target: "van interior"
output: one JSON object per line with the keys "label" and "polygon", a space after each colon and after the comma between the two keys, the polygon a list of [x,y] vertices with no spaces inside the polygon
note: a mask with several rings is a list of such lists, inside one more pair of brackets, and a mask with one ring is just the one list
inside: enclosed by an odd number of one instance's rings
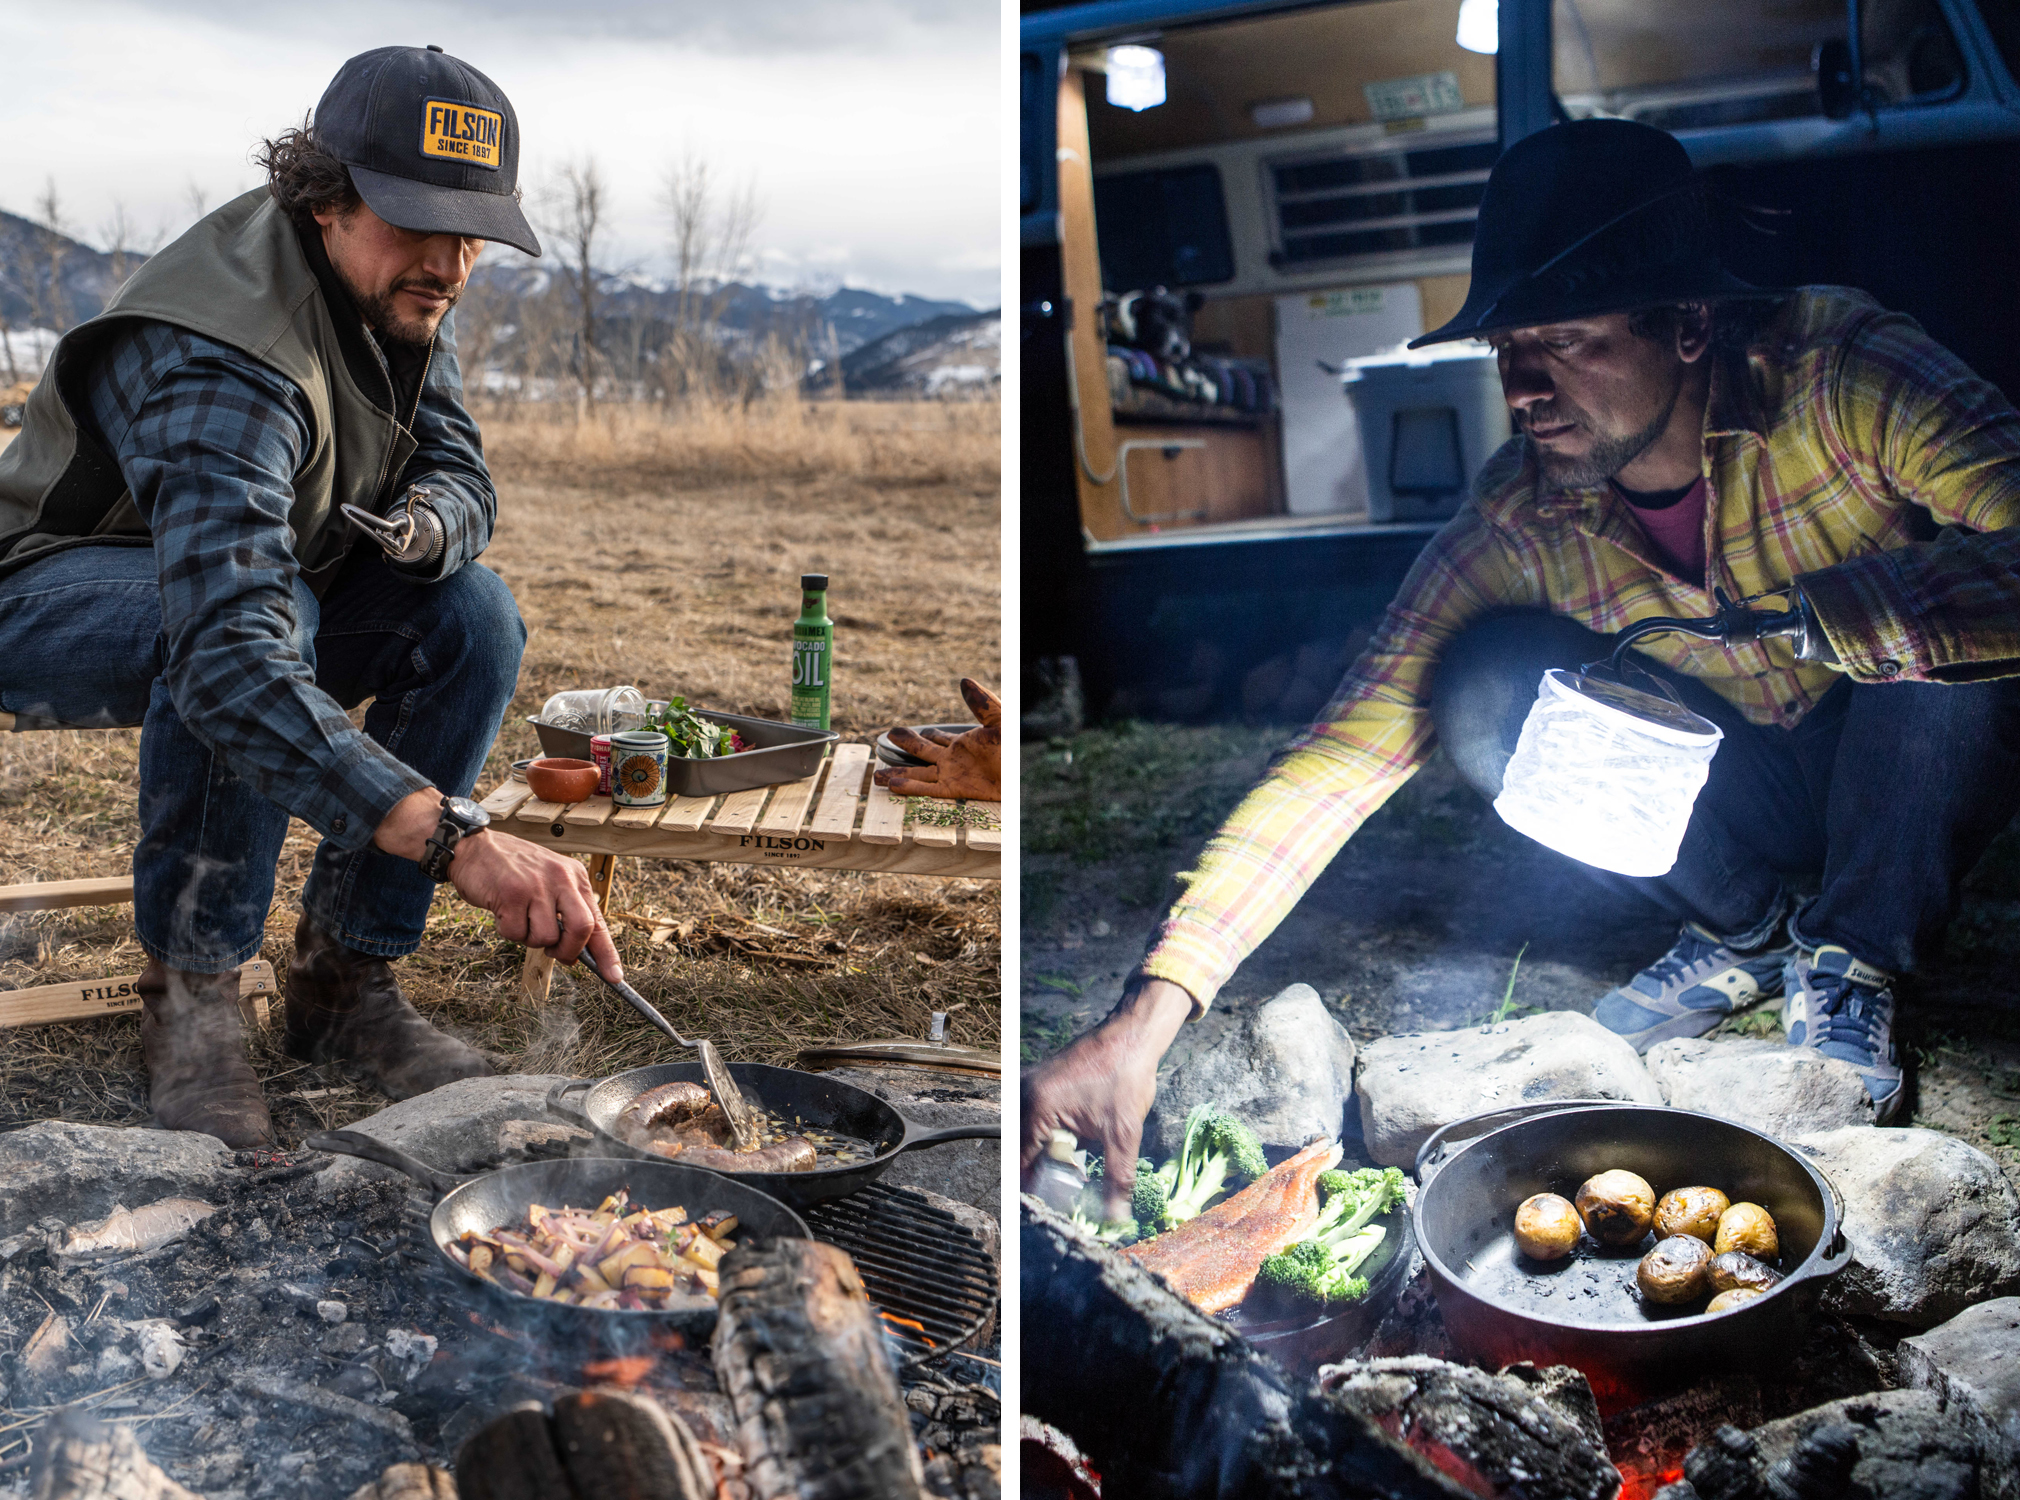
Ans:
{"label": "van interior", "polygon": [[[1407,354],[1401,345],[1452,317],[1465,298],[1476,209],[1496,153],[1495,57],[1459,44],[1462,28],[1493,38],[1493,0],[1363,0],[1180,28],[1069,52],[1058,100],[1059,224],[1064,289],[1075,310],[1068,341],[1081,526],[1090,552],[1311,533],[1429,531],[1458,507],[1477,468],[1509,432],[1490,350],[1469,341]],[[1552,80],[1563,115],[1635,118],[1676,132],[1687,143],[1726,127],[1802,120],[1820,114],[1819,50],[1847,36],[1844,0],[1555,0]],[[1938,0],[1866,0],[1862,30],[1866,87],[1884,99],[1920,101],[1962,87],[1963,66]],[[1162,55],[1164,99],[1140,109],[1111,102],[1124,41]],[[1178,358],[1167,327],[1190,301],[1190,349]]]}

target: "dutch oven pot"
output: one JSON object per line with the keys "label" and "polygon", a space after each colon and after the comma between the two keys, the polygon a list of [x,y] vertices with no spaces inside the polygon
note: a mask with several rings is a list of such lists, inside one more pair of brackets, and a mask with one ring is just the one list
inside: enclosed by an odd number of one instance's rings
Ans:
{"label": "dutch oven pot", "polygon": [[[1731,1121],[1693,1111],[1604,1101],[1555,1101],[1477,1115],[1442,1128],[1425,1141],[1417,1160],[1419,1190],[1411,1215],[1448,1333],[1460,1352],[1492,1368],[1519,1361],[1574,1365],[1586,1374],[1604,1413],[1635,1405],[1720,1367],[1772,1373],[1799,1348],[1825,1283],[1849,1262],[1837,1190],[1803,1156],[1768,1135]],[[1638,1295],[1634,1272],[1647,1243],[1621,1251],[1603,1251],[1586,1239],[1568,1260],[1546,1264],[1523,1257],[1513,1244],[1513,1212],[1530,1195],[1551,1191],[1570,1198],[1585,1178],[1615,1167],[1637,1173],[1660,1193],[1702,1183],[1768,1209],[1778,1228],[1784,1277],[1774,1290],[1717,1316],[1650,1306]]]}
{"label": "dutch oven pot", "polygon": [[588,1308],[522,1296],[474,1274],[445,1249],[467,1231],[487,1232],[523,1223],[529,1205],[594,1209],[604,1198],[626,1188],[634,1205],[655,1210],[680,1205],[692,1221],[718,1209],[738,1215],[737,1239],[813,1238],[805,1222],[792,1210],[761,1191],[712,1172],[667,1161],[586,1157],[524,1163],[473,1176],[457,1176],[437,1169],[388,1144],[355,1131],[335,1129],[306,1139],[307,1148],[360,1157],[398,1170],[438,1195],[427,1224],[437,1262],[462,1292],[504,1321],[557,1335],[604,1335],[624,1329],[673,1328],[698,1338],[714,1329],[718,1309],[714,1297],[700,1296],[664,1311]]}
{"label": "dutch oven pot", "polygon": [[[1000,1124],[969,1124],[933,1129],[912,1121],[877,1094],[835,1078],[767,1065],[731,1063],[728,1070],[749,1103],[785,1120],[867,1141],[878,1149],[870,1161],[800,1172],[720,1174],[799,1207],[856,1191],[883,1174],[904,1151],[965,1139],[1000,1139]],[[591,1128],[600,1150],[651,1162],[675,1162],[624,1143],[612,1131],[622,1108],[647,1090],[675,1080],[707,1085],[699,1062],[645,1066],[602,1079],[565,1082],[551,1090],[546,1101],[548,1112]]]}

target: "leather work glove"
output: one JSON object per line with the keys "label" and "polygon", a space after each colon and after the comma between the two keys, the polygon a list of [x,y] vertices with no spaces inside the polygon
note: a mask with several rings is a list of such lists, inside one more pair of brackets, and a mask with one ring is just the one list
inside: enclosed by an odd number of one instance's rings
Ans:
{"label": "leather work glove", "polygon": [[342,506],[344,516],[378,542],[390,562],[402,568],[425,571],[440,560],[445,546],[445,529],[430,500],[430,491],[423,485],[413,485],[383,518],[350,504]]}
{"label": "leather work glove", "polygon": [[1001,699],[969,678],[961,679],[961,693],[979,722],[976,728],[951,736],[941,733],[928,738],[906,727],[895,727],[888,734],[894,746],[929,763],[925,766],[882,768],[875,773],[875,781],[897,795],[992,801],[1001,801]]}

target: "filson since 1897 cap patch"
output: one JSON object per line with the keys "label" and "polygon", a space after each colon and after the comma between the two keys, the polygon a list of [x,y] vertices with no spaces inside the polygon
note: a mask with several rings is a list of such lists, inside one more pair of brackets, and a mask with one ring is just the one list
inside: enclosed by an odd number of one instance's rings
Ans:
{"label": "filson since 1897 cap patch", "polygon": [[445,233],[503,242],[536,257],[541,248],[516,199],[519,129],[511,104],[488,76],[431,46],[377,48],[345,62],[314,111],[314,129],[322,144],[345,163],[365,204],[385,222],[419,233]]}

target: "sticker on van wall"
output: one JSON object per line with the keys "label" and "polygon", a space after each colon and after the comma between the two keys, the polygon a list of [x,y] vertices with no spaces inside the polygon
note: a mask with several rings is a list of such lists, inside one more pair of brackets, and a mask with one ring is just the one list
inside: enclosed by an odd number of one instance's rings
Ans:
{"label": "sticker on van wall", "polygon": [[1434,73],[1364,83],[1363,91],[1374,121],[1387,122],[1458,112],[1467,107],[1454,71],[1445,70]]}
{"label": "sticker on van wall", "polygon": [[1379,285],[1310,293],[1305,297],[1307,315],[1314,318],[1329,318],[1382,315],[1387,312],[1389,304],[1388,288]]}

